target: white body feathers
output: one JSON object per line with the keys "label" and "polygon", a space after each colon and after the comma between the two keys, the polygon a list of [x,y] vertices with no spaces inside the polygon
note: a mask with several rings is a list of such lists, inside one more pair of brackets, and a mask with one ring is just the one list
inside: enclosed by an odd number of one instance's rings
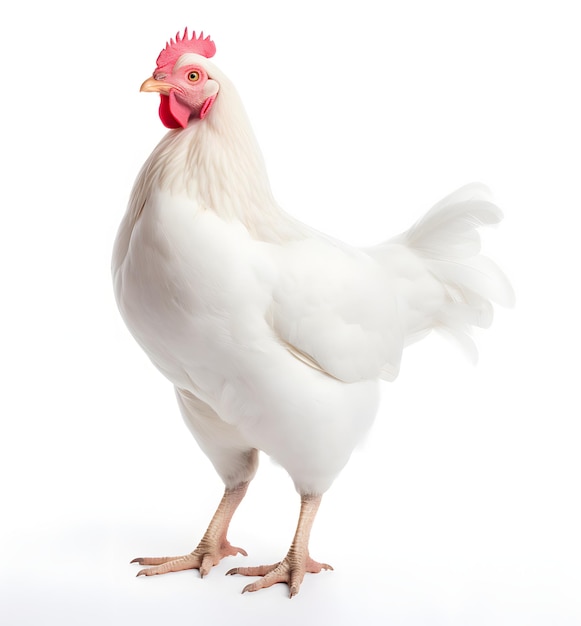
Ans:
{"label": "white body feathers", "polygon": [[467,332],[472,325],[487,326],[491,320],[491,299],[508,305],[513,292],[498,268],[480,256],[477,227],[499,221],[500,214],[481,185],[466,186],[437,205],[410,230],[390,241],[362,251],[326,237],[295,221],[275,205],[262,159],[236,91],[224,75],[204,57],[198,59],[220,83],[220,93],[208,118],[191,122],[187,128],[167,133],[140,172],[115,244],[113,270],[117,302],[129,329],[154,363],[176,387],[180,407],[188,425],[228,487],[250,479],[256,468],[246,461],[254,448],[262,450],[287,469],[301,494],[322,494],[330,485],[373,420],[377,409],[379,380],[396,378],[403,347],[436,327],[459,338],[468,346]]}

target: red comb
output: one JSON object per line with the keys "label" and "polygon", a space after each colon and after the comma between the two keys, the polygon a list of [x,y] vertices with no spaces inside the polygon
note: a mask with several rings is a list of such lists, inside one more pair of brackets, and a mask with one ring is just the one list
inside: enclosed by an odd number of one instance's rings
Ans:
{"label": "red comb", "polygon": [[178,31],[175,37],[175,41],[172,39],[166,43],[166,47],[162,50],[157,59],[157,69],[171,69],[181,55],[188,53],[195,53],[210,58],[215,54],[216,46],[209,36],[204,38],[202,31],[197,38],[195,32],[192,33],[192,37],[188,39],[188,31],[186,26],[182,37]]}

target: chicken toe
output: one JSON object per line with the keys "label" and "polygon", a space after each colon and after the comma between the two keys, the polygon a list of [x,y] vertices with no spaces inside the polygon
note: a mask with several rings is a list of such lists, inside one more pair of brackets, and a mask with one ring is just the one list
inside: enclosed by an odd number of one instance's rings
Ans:
{"label": "chicken toe", "polygon": [[290,588],[289,597],[297,595],[304,577],[305,573],[318,573],[322,570],[334,570],[329,564],[316,562],[308,556],[305,563],[292,562],[288,555],[282,561],[269,566],[247,567],[234,568],[228,571],[227,574],[236,574],[248,576],[261,576],[261,578],[253,583],[245,586],[241,593],[257,591],[261,589],[267,588],[277,583],[286,583]]}
{"label": "chicken toe", "polygon": [[212,545],[208,542],[202,541],[194,551],[187,555],[170,557],[149,557],[132,559],[131,563],[150,566],[139,571],[136,576],[146,575],[147,576],[163,574],[170,572],[181,571],[189,569],[199,569],[201,577],[205,577],[214,566],[218,565],[222,558],[239,554],[247,556],[246,551],[238,547],[234,547],[227,541],[219,545]]}

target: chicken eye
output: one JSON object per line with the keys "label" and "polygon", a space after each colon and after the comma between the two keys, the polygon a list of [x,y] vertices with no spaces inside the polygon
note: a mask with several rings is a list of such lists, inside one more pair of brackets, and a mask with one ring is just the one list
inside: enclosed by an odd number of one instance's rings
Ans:
{"label": "chicken eye", "polygon": [[194,82],[198,81],[200,77],[200,73],[197,71],[190,71],[188,75],[188,79],[189,81]]}

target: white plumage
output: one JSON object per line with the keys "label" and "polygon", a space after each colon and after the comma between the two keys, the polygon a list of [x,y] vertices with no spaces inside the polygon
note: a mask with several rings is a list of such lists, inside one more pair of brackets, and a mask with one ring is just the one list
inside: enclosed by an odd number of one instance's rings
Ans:
{"label": "white plumage", "polygon": [[[273,198],[260,152],[234,86],[205,55],[187,51],[181,54],[171,73],[157,73],[147,84],[173,85],[179,98],[184,89],[177,82],[184,68],[207,74],[207,81],[220,85],[209,112],[201,118],[194,109],[185,126],[168,132],[140,171],[114,247],[113,271],[116,300],[130,331],[160,371],[175,385],[179,406],[191,432],[226,484],[225,496],[201,544],[189,556],[137,560],[152,567],[139,573],[152,574],[189,567],[199,569],[203,575],[226,554],[237,553],[225,539],[229,520],[256,470],[258,449],[286,468],[302,498],[302,512],[292,549],[279,565],[259,568],[238,568],[233,573],[264,575],[248,591],[285,580],[295,595],[305,572],[329,567],[312,561],[308,553],[308,534],[319,502],[371,424],[377,411],[380,379],[393,380],[398,374],[403,347],[435,329],[455,336],[471,351],[470,326],[489,326],[492,316],[491,300],[510,305],[513,291],[494,263],[480,256],[478,227],[498,222],[502,217],[483,185],[467,185],[441,202],[407,232],[370,249],[356,249],[310,229],[281,210]],[[154,89],[167,96],[169,87]]]}

